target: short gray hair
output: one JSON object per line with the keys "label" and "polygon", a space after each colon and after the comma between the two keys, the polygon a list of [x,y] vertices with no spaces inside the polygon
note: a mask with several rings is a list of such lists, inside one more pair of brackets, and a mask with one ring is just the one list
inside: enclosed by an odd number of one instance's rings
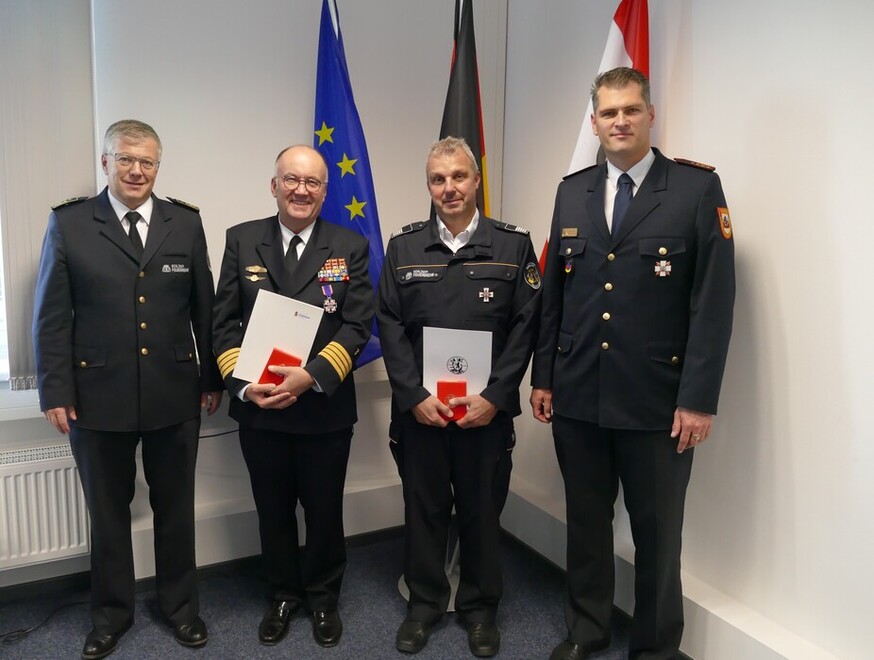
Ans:
{"label": "short gray hair", "polygon": [[470,147],[464,138],[449,136],[435,142],[431,145],[426,163],[426,178],[428,174],[427,169],[427,161],[436,156],[444,156],[451,155],[459,150],[465,153],[469,159],[476,174],[480,172],[479,165]]}
{"label": "short gray hair", "polygon": [[110,154],[113,147],[113,143],[118,137],[123,137],[133,141],[140,141],[148,139],[153,139],[157,143],[158,149],[158,158],[160,161],[162,150],[162,144],[160,138],[155,130],[149,125],[142,121],[131,119],[125,119],[114,122],[107,130],[104,139],[104,154]]}

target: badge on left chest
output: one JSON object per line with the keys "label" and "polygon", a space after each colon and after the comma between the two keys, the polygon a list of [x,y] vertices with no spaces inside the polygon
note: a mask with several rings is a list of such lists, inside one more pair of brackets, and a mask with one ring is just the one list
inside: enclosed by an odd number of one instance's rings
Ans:
{"label": "badge on left chest", "polygon": [[326,313],[331,314],[335,313],[338,308],[338,303],[333,297],[333,287],[332,282],[345,282],[349,281],[348,267],[345,258],[332,258],[327,260],[320,269],[318,273],[318,280],[322,285],[322,291],[325,297],[323,304],[323,308]]}

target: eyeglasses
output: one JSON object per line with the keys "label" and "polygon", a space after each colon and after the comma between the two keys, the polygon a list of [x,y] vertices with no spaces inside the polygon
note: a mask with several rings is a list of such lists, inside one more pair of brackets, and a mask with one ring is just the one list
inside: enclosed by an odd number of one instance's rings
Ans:
{"label": "eyeglasses", "polygon": [[296,191],[302,182],[304,185],[306,190],[311,193],[315,193],[319,191],[323,185],[327,183],[314,178],[302,178],[292,175],[287,175],[280,178],[280,179],[285,189],[291,191]]}
{"label": "eyeglasses", "polygon": [[129,168],[133,167],[134,163],[138,163],[143,171],[150,171],[156,168],[160,162],[145,158],[139,158],[125,154],[115,153],[111,153],[116,163],[116,164],[124,168]]}

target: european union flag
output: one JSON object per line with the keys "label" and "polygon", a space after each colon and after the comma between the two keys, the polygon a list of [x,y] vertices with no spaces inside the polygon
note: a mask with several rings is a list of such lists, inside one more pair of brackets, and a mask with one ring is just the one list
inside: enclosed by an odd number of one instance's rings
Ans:
{"label": "european union flag", "polygon": [[[368,153],[364,134],[354,99],[346,61],[335,0],[323,0],[319,42],[314,125],[315,130],[314,147],[322,154],[328,165],[329,189],[321,213],[325,220],[353,229],[368,239],[370,244],[369,273],[375,292],[384,259],[384,252]],[[358,367],[381,356],[376,326],[374,321],[373,336],[357,360]]]}

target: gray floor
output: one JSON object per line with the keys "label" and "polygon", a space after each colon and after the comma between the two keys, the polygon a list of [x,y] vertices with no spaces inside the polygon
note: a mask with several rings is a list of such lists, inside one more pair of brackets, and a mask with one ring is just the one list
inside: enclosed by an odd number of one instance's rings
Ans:
{"label": "gray floor", "polygon": [[[403,543],[398,534],[350,547],[340,609],[345,631],[338,647],[323,650],[312,640],[310,622],[299,613],[292,622],[287,638],[274,648],[258,645],[257,626],[264,611],[263,588],[252,562],[221,569],[206,569],[200,581],[202,614],[210,629],[209,644],[199,649],[186,649],[178,645],[155,609],[154,592],[146,589],[138,595],[135,625],[121,640],[112,658],[185,658],[193,660],[244,658],[369,659],[410,658],[394,649],[394,636],[405,612],[405,603],[397,591],[397,582],[402,562]],[[505,594],[497,621],[503,635],[499,659],[547,659],[552,648],[565,637],[562,607],[563,573],[509,537],[504,542],[502,560],[505,576]],[[0,657],[22,659],[77,658],[90,625],[85,604],[59,610],[47,624],[16,643],[0,643]],[[67,591],[15,600],[0,605],[0,634],[38,624],[59,604],[87,601],[87,591]],[[427,646],[416,658],[446,660],[472,657],[467,647],[466,634],[453,615],[447,615],[442,625],[435,629]],[[598,660],[616,660],[627,657],[627,622],[619,615],[614,623],[614,642],[610,649],[592,657]],[[0,591],[0,602],[7,600]]]}

